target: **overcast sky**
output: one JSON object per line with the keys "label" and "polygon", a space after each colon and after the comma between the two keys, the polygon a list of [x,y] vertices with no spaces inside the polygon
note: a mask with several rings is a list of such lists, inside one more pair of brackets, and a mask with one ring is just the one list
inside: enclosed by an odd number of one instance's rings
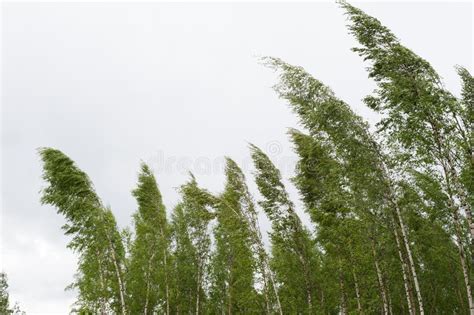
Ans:
{"label": "overcast sky", "polygon": [[[65,292],[64,288],[71,283],[76,267],[76,256],[65,247],[68,241],[59,228],[66,222],[50,206],[40,206],[41,170],[36,148],[47,146],[58,148],[71,157],[91,178],[104,203],[111,206],[121,227],[129,226],[136,204],[130,193],[135,184],[140,161],[148,162],[155,171],[168,211],[179,201],[175,188],[187,180],[186,171],[192,171],[203,186],[216,193],[223,188],[222,159],[227,154],[243,166],[256,200],[260,199],[252,180],[247,141],[263,148],[281,169],[286,179],[291,178],[294,158],[286,133],[288,127],[297,127],[297,120],[283,101],[277,98],[271,87],[276,81],[275,73],[258,63],[259,56],[275,56],[303,67],[334,89],[336,93],[373,124],[378,118],[360,102],[374,87],[363,68],[367,67],[351,49],[356,43],[347,33],[343,13],[333,2],[315,3],[206,4],[190,3],[82,3],[3,3],[2,18],[2,56],[1,143],[2,163],[0,268],[8,273],[12,301],[18,301],[27,314],[66,314],[74,300],[74,292]],[[468,3],[358,3],[366,12],[379,18],[409,47],[432,63],[444,79],[447,87],[457,94],[460,88],[454,67],[457,63],[472,70],[473,7]],[[286,180],[294,200],[299,199],[295,189]],[[262,217],[262,225],[266,229],[269,223]]]}

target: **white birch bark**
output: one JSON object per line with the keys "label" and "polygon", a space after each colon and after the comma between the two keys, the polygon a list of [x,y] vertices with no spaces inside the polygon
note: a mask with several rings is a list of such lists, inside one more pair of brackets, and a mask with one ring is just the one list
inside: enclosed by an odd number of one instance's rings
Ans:
{"label": "white birch bark", "polygon": [[383,279],[382,273],[380,268],[376,252],[375,245],[373,238],[371,238],[371,242],[372,252],[374,258],[374,262],[376,270],[378,282],[380,290],[382,300],[383,308],[383,313],[384,315],[388,315],[389,314],[388,307],[388,302],[387,295],[384,284]]}
{"label": "white birch bark", "polygon": [[400,242],[398,230],[397,231],[396,226],[394,226],[394,231],[397,248],[397,249],[401,263],[402,269],[402,274],[404,282],[404,286],[407,300],[408,310],[410,315],[414,315],[415,314],[414,305],[414,301],[412,301],[411,294],[410,284],[408,281],[408,270],[407,272],[408,267],[406,265],[405,260],[403,256],[402,248]]}

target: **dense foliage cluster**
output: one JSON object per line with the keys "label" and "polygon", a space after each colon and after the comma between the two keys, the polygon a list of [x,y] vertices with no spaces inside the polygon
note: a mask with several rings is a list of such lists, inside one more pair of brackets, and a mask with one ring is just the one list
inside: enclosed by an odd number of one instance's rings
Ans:
{"label": "dense foliage cluster", "polygon": [[[361,45],[353,50],[369,63],[368,71],[378,88],[364,100],[368,106],[383,115],[375,131],[329,88],[302,69],[274,58],[265,58],[265,63],[279,74],[280,81],[274,88],[281,98],[287,101],[299,119],[304,130],[290,130],[289,135],[299,159],[294,181],[313,226],[311,230],[302,223],[284,186],[280,172],[265,153],[253,144],[249,147],[255,168],[254,177],[262,199],[254,202],[241,169],[232,159],[226,159],[226,181],[222,194],[214,195],[199,186],[193,175],[179,190],[182,199],[168,218],[154,174],[146,164],[142,165],[133,195],[137,201],[133,232],[119,230],[111,210],[102,203],[88,177],[76,164],[60,151],[50,148],[41,149],[46,187],[42,192],[42,203],[54,205],[67,221],[63,231],[72,238],[69,247],[79,255],[79,265],[73,287],[77,289],[78,297],[74,312],[82,314],[354,314],[474,314],[471,285],[474,226],[472,219],[474,158],[472,149],[473,137],[474,79],[465,68],[457,69],[463,84],[462,96],[457,97],[446,90],[437,74],[430,64],[407,48],[379,21],[347,3],[341,2],[349,21],[349,29]],[[258,221],[259,209],[271,220],[270,250],[264,244]]]}

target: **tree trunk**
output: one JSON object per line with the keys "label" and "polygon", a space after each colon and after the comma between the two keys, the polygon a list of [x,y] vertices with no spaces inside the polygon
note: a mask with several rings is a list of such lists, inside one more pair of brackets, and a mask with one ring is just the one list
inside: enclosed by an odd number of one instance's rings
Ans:
{"label": "tree trunk", "polygon": [[108,236],[107,230],[105,234],[108,242],[110,252],[112,256],[112,261],[114,266],[117,279],[119,287],[119,291],[121,310],[122,315],[126,315],[127,313],[125,299],[125,287],[123,282],[121,273],[122,273],[121,269],[117,260],[116,254],[115,253],[115,249],[109,235]]}
{"label": "tree trunk", "polygon": [[155,252],[153,252],[153,253],[149,259],[148,264],[147,276],[146,283],[146,294],[145,299],[144,314],[146,315],[148,311],[149,299],[150,282],[151,270],[152,261],[155,255]]}
{"label": "tree trunk", "polygon": [[341,269],[339,272],[339,281],[341,297],[340,305],[341,309],[340,314],[342,315],[346,315],[347,313],[347,304],[345,292],[343,275]]}
{"label": "tree trunk", "polygon": [[397,203],[394,204],[396,212],[400,226],[403,240],[407,254],[410,268],[412,275],[419,308],[420,315],[424,315],[424,310],[422,298],[419,284],[415,266],[411,250],[408,239],[406,228],[399,208]]}
{"label": "tree trunk", "polygon": [[[445,187],[449,197],[449,206],[453,213],[455,232],[458,242],[458,247],[461,265],[465,282],[470,314],[474,315],[474,306],[470,283],[469,274],[465,260],[466,260],[462,241],[461,223],[459,221],[459,210],[453,197],[452,185],[458,188],[458,196],[464,203],[463,195],[455,168],[452,161],[449,145],[442,133],[438,123],[436,122],[428,116],[431,129],[436,145],[437,155],[435,155],[442,167]],[[469,235],[471,239],[471,246],[473,245],[474,239],[474,232],[472,218],[472,213],[470,208],[466,207],[465,209],[467,218],[469,225]],[[468,206],[467,201],[465,206]],[[474,161],[472,158],[470,162]]]}
{"label": "tree trunk", "polygon": [[[100,258],[100,252],[97,250],[96,249],[96,253],[99,265],[99,274],[101,290],[101,296],[105,290],[104,277],[103,272],[102,261]],[[100,298],[100,314],[102,315],[106,315],[106,302],[104,297],[102,295]]]}
{"label": "tree trunk", "polygon": [[168,277],[167,258],[167,251],[165,248],[164,253],[164,257],[165,275],[165,285],[166,303],[166,314],[169,315],[170,313],[169,293],[169,284]]}
{"label": "tree trunk", "polygon": [[113,262],[115,269],[118,282],[119,286],[119,290],[121,307],[122,314],[125,315],[127,314],[125,301],[124,294],[125,290],[121,275],[121,271],[117,261],[115,253],[113,249],[111,251]]}
{"label": "tree trunk", "polygon": [[[468,270],[466,262],[464,247],[462,244],[462,240],[460,226],[458,222],[456,225],[456,235],[458,243],[458,247],[460,259],[461,266],[462,268],[464,281],[465,283],[467,296],[468,300],[469,310],[470,315],[474,315],[474,306],[471,288]],[[457,217],[457,212],[454,213],[454,217],[455,223],[459,221],[458,215]]]}
{"label": "tree trunk", "polygon": [[[232,272],[230,272],[227,286],[227,299],[228,303],[227,308],[227,314],[230,315],[232,314],[232,285],[233,281],[232,276],[233,276]],[[232,268],[234,261],[233,252],[230,256],[229,254],[228,266],[228,270],[232,270]],[[225,286],[225,281],[224,284]]]}
{"label": "tree trunk", "polygon": [[[260,263],[260,267],[262,274],[264,288],[263,289],[264,296],[266,309],[266,313],[267,315],[271,314],[270,306],[270,302],[268,294],[269,289],[267,275],[266,268],[267,267],[263,265],[263,259],[260,259],[259,257]],[[262,254],[261,252],[258,256],[260,257]]]}
{"label": "tree trunk", "polygon": [[386,183],[388,195],[387,196],[390,203],[391,203],[395,210],[396,217],[399,223],[401,231],[403,243],[405,248],[409,263],[409,268],[412,275],[419,307],[420,315],[424,315],[424,310],[422,298],[419,284],[415,266],[408,238],[408,233],[406,229],[396,197],[394,190],[394,185],[392,179],[385,163],[384,157],[380,152],[378,145],[374,140],[371,144],[376,151],[379,157],[379,164],[380,170]]}
{"label": "tree trunk", "polygon": [[197,276],[196,293],[196,303],[195,314],[197,315],[199,314],[200,302],[200,297],[201,279],[201,263],[199,259]]}
{"label": "tree trunk", "polygon": [[[449,166],[442,160],[440,160],[442,165],[443,170],[446,189],[449,198],[448,202],[449,202],[448,206],[453,214],[453,218],[455,230],[456,237],[458,242],[458,248],[463,275],[466,288],[466,292],[468,300],[469,310],[470,314],[474,315],[474,304],[470,282],[468,268],[466,262],[466,257],[463,244],[462,243],[462,234],[461,224],[459,216],[459,209],[456,205],[453,195],[453,192],[451,182],[452,179],[450,175],[453,175],[454,170],[449,171]],[[471,209],[467,209],[466,213]]]}
{"label": "tree trunk", "polygon": [[[469,230],[470,245],[471,253],[474,253],[474,223],[472,220],[472,209],[467,194],[463,188],[463,184],[459,181],[459,177],[456,170],[451,154],[448,147],[444,151],[442,150],[444,141],[444,137],[440,134],[434,123],[430,122],[436,141],[439,156],[439,160],[443,168],[445,183],[453,205],[455,204],[452,196],[455,193],[461,202],[460,208],[464,210],[468,224]],[[471,167],[474,167],[474,154],[471,147],[472,142],[467,141],[467,146],[471,156]],[[471,266],[474,266],[474,254],[471,254]],[[472,301],[469,306],[471,311],[473,308]],[[460,125],[456,117],[455,117],[456,121]],[[455,188],[454,192],[451,186]],[[462,131],[462,128],[458,130]]]}
{"label": "tree trunk", "polygon": [[357,304],[357,309],[359,314],[360,314],[364,313],[362,311],[361,299],[359,287],[357,276],[354,270],[354,268],[352,268],[352,273],[355,287],[355,291]]}
{"label": "tree trunk", "polygon": [[283,315],[279,297],[279,296],[273,274],[269,266],[268,257],[265,250],[263,243],[261,234],[256,216],[247,219],[255,238],[255,242],[261,266],[262,266],[262,275],[264,279],[264,292],[265,298],[267,305],[267,311],[270,312],[270,301],[268,295],[268,288],[267,277],[270,278],[271,283],[274,292],[277,305],[279,315]]}
{"label": "tree trunk", "polygon": [[[227,314],[230,315],[232,315],[232,288],[229,284],[228,293],[228,310]],[[229,283],[230,281],[232,279],[229,279]]]}
{"label": "tree trunk", "polygon": [[[359,285],[357,277],[357,275],[354,268],[355,262],[353,258],[353,255],[351,250],[349,250],[349,252],[350,262],[352,266],[351,269],[354,282],[355,290],[357,305],[357,309],[359,314],[362,314],[362,309],[360,292]],[[352,241],[350,241],[350,245],[352,246]]]}
{"label": "tree trunk", "polygon": [[388,307],[388,302],[387,295],[384,284],[381,270],[379,265],[375,247],[375,243],[373,237],[371,237],[371,241],[372,253],[374,258],[374,262],[377,274],[377,277],[379,285],[382,300],[383,306],[383,313],[384,315],[388,315],[389,314]]}
{"label": "tree trunk", "polygon": [[269,275],[273,288],[274,293],[276,298],[277,306],[278,310],[280,315],[283,315],[282,309],[279,297],[278,290],[276,287],[276,281],[275,281],[273,273],[269,267],[268,265],[267,267],[269,271]]}
{"label": "tree trunk", "polygon": [[395,223],[394,226],[394,231],[397,248],[402,268],[402,273],[404,282],[404,286],[408,305],[408,310],[410,315],[414,315],[416,306],[412,298],[411,287],[410,283],[409,283],[407,267],[400,242],[398,231],[398,230]]}
{"label": "tree trunk", "polygon": [[147,282],[146,291],[145,303],[144,310],[144,315],[147,315],[148,313],[149,294],[150,285],[148,280]]}
{"label": "tree trunk", "polygon": [[[272,272],[269,267],[268,258],[264,247],[260,230],[257,217],[255,213],[249,213],[243,215],[243,219],[248,225],[254,238],[255,251],[257,252],[258,259],[260,260],[259,263],[263,270],[261,271],[265,281],[267,275],[269,276],[274,291],[275,297],[277,303],[278,313],[282,315],[282,310],[278,292],[276,286],[276,284]],[[268,286],[264,283],[265,288],[264,289],[265,300],[269,302],[268,293]],[[228,204],[225,204],[238,216],[236,217],[241,217],[241,214]]]}

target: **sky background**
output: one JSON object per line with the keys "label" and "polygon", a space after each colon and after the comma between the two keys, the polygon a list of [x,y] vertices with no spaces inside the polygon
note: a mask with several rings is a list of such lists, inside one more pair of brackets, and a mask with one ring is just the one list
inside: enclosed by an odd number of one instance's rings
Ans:
{"label": "sky background", "polygon": [[[53,208],[39,204],[39,192],[43,186],[37,148],[47,146],[58,148],[71,157],[89,175],[104,203],[111,206],[121,227],[129,226],[136,204],[130,192],[135,186],[140,161],[148,162],[154,170],[168,211],[180,200],[175,188],[188,180],[187,171],[193,171],[201,185],[216,193],[223,189],[222,157],[229,156],[242,165],[256,200],[260,198],[255,189],[247,143],[251,142],[263,148],[280,168],[294,200],[298,200],[298,195],[288,179],[292,177],[295,158],[286,133],[289,127],[298,127],[297,119],[270,87],[278,81],[275,73],[259,64],[259,56],[274,56],[303,67],[328,85],[358,113],[374,124],[378,118],[360,100],[374,88],[365,71],[366,64],[349,49],[357,44],[347,32],[343,12],[334,2],[302,3],[173,3],[40,3],[2,2],[1,135],[1,213],[0,266],[9,276],[11,300],[18,301],[27,314],[67,314],[76,294],[63,289],[72,282],[77,257],[66,248],[67,240],[60,227],[66,222]],[[473,4],[468,2],[378,3],[355,3],[368,13],[378,18],[400,38],[404,44],[429,61],[439,72],[448,88],[458,95],[461,87],[453,66],[459,63],[472,71],[473,41]],[[268,221],[262,216],[261,227],[268,229]],[[308,220],[297,203],[306,224]]]}

